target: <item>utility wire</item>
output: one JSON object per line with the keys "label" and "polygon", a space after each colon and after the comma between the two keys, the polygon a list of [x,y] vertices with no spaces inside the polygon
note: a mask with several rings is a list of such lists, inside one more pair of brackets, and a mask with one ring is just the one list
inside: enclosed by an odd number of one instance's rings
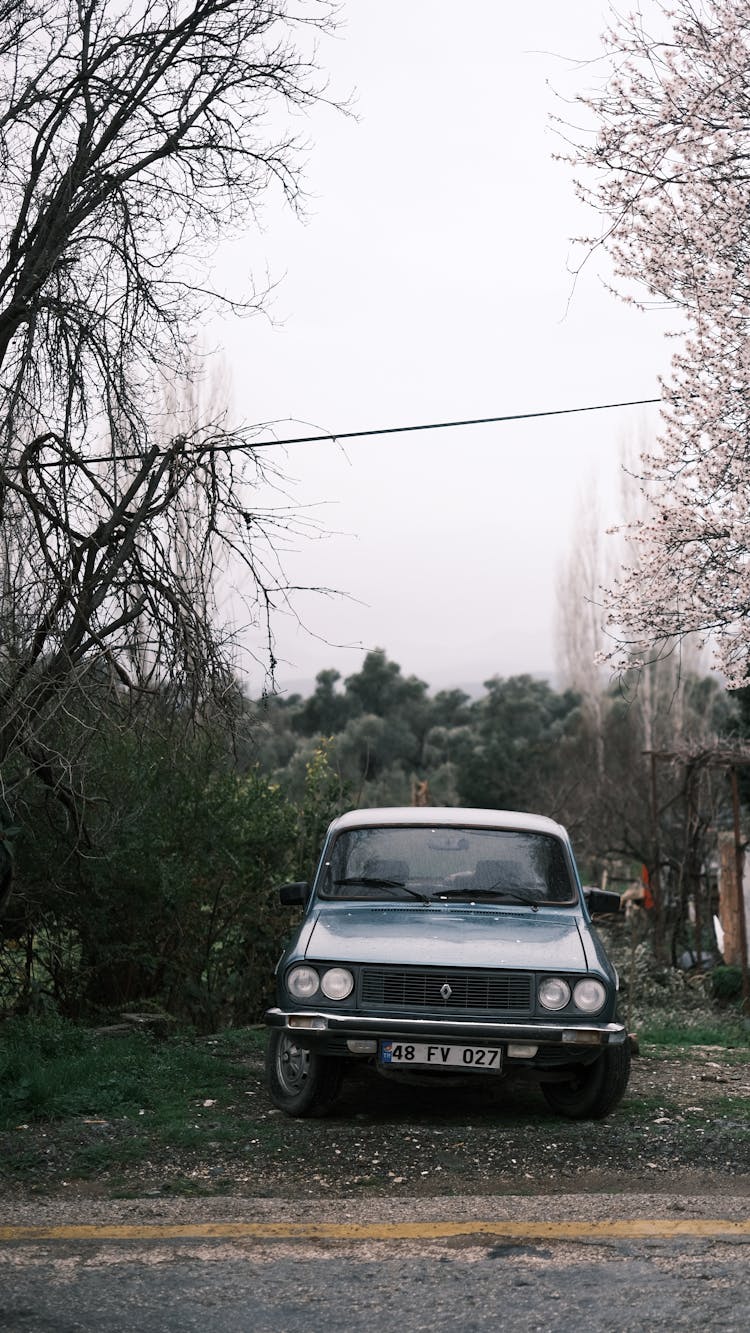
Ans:
{"label": "utility wire", "polygon": [[[445,421],[344,432],[329,433],[259,442],[250,446],[255,449],[329,440],[333,441],[420,431],[445,429],[486,424],[490,424],[617,409],[627,407],[656,404],[662,402],[662,398],[649,399],[575,407],[461,420]],[[245,446],[229,446],[241,448]]]}
{"label": "utility wire", "polygon": [[[340,441],[361,438],[493,424],[611,410],[636,406],[654,405],[662,402],[661,398],[645,399],[521,413],[499,415],[481,418],[443,421],[342,432],[321,433],[314,435],[232,444],[207,445],[184,450],[186,454],[226,453],[280,447],[296,444],[308,444],[326,441]],[[121,454],[116,456],[108,455],[83,459],[87,466],[97,463],[120,462],[142,462],[144,456],[140,454]],[[60,466],[59,462],[40,462],[37,466],[44,469]],[[258,429],[269,429],[267,425]]]}

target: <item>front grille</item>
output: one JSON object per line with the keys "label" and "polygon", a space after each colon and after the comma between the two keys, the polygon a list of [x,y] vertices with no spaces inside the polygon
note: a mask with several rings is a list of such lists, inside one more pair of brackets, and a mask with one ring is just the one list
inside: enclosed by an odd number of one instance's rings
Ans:
{"label": "front grille", "polygon": [[[361,1003],[364,1009],[422,1009],[489,1013],[506,1012],[529,1014],[532,1009],[533,983],[532,974],[515,972],[456,972],[449,970],[400,969],[366,967],[361,972]],[[448,985],[451,992],[447,999],[441,994],[441,988]]]}

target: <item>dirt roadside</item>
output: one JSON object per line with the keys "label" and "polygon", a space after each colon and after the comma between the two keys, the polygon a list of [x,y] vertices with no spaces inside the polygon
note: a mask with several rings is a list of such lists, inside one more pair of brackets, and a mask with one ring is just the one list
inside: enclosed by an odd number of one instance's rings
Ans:
{"label": "dirt roadside", "polygon": [[[553,1116],[536,1088],[502,1081],[495,1088],[428,1090],[392,1084],[364,1070],[348,1081],[333,1113],[324,1120],[289,1120],[272,1106],[266,1094],[260,1056],[246,1062],[243,1104],[236,1106],[236,1134],[229,1143],[211,1138],[210,1107],[201,1117],[195,1146],[161,1150],[152,1157],[127,1152],[145,1124],[80,1121],[23,1127],[0,1136],[0,1191],[6,1216],[24,1201],[138,1199],[147,1211],[152,1201],[202,1196],[263,1200],[333,1200],[593,1194],[597,1192],[750,1198],[750,1062],[746,1051],[696,1046],[665,1057],[644,1051],[634,1062],[630,1086],[621,1107],[603,1122],[572,1122]],[[70,1168],[87,1144],[97,1149],[97,1171],[84,1177]]]}

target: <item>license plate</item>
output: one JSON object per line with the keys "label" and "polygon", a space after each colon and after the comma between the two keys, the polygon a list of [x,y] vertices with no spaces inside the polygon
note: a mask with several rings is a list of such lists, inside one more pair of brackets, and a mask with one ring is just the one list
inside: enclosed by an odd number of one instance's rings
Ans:
{"label": "license plate", "polygon": [[497,1048],[436,1043],[411,1043],[392,1041],[382,1041],[380,1048],[380,1060],[384,1065],[393,1066],[443,1067],[483,1072],[499,1072],[502,1064],[502,1051]]}

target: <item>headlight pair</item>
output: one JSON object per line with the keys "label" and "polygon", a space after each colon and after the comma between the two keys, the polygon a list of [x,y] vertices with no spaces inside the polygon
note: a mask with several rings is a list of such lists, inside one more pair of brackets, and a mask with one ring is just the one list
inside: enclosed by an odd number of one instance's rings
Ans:
{"label": "headlight pair", "polygon": [[350,995],[354,987],[354,978],[350,970],[340,967],[332,967],[319,974],[316,969],[308,965],[297,965],[291,969],[286,978],[287,989],[296,1000],[309,1000],[320,990],[326,998],[336,1001],[345,999]]}
{"label": "headlight pair", "polygon": [[[606,990],[601,982],[593,978],[584,978],[575,983],[572,990],[573,1004],[582,1012],[588,1014],[597,1013],[606,1003]],[[558,977],[548,977],[541,982],[538,989],[539,1002],[544,1008],[555,1011],[565,1008],[571,1001],[571,987],[567,981]]]}

